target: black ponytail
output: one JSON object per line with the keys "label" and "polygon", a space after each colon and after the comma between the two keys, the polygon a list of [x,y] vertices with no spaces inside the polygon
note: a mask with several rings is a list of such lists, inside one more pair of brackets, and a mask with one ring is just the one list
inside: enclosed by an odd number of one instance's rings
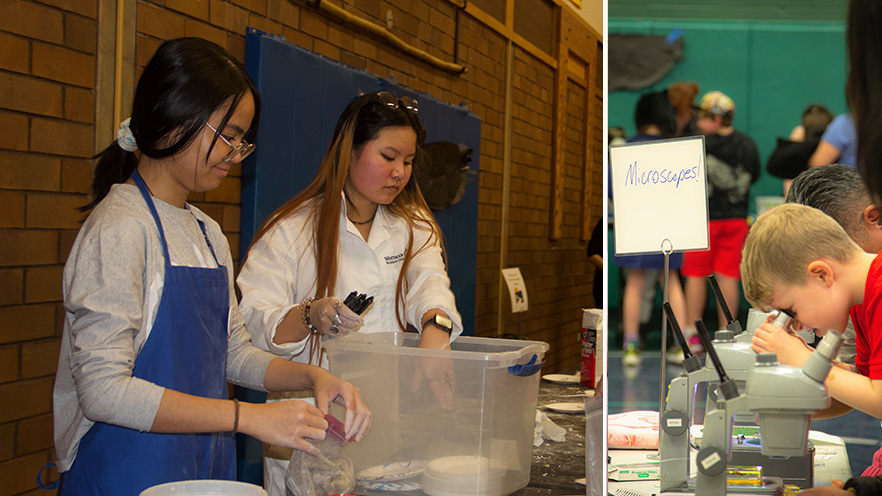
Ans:
{"label": "black ponytail", "polygon": [[137,164],[137,160],[134,152],[128,152],[124,150],[115,141],[94,157],[95,161],[93,181],[91,189],[91,202],[79,209],[84,212],[92,209],[106,196],[113,184],[121,183],[127,180],[135,169]]}

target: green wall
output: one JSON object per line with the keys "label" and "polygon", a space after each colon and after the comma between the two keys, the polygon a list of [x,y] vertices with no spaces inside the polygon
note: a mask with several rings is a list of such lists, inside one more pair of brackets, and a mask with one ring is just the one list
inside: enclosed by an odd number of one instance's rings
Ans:
{"label": "green wall", "polygon": [[650,0],[608,0],[608,17],[612,19],[637,17],[648,19],[670,18],[679,19],[734,19],[800,21],[834,21],[844,19],[849,0]]}
{"label": "green wall", "polygon": [[[637,100],[642,92],[662,89],[677,81],[696,81],[702,89],[696,101],[705,91],[719,90],[731,96],[737,106],[733,126],[753,137],[758,147],[763,170],[760,180],[751,187],[751,195],[781,195],[782,189],[781,180],[765,173],[765,164],[775,145],[777,136],[787,136],[792,128],[799,123],[802,111],[809,103],[819,103],[828,107],[834,115],[846,111],[844,88],[846,73],[844,22],[781,22],[746,20],[696,20],[617,18],[608,20],[608,32],[653,35],[667,35],[674,28],[681,28],[684,44],[683,57],[663,79],[650,88],[639,91],[615,91],[608,95],[608,126],[625,128],[629,136],[634,133],[633,110]],[[618,273],[610,266],[609,307],[615,309],[619,304]],[[619,1],[610,0],[610,16]],[[756,211],[753,199],[750,204],[750,212]]]}

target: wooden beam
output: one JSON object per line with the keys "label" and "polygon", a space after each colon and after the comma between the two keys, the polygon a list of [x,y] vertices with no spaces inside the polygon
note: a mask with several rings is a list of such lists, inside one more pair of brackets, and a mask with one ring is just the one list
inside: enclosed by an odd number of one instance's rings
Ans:
{"label": "wooden beam", "polygon": [[456,63],[443,60],[406,42],[392,33],[385,27],[365,18],[351,13],[328,1],[318,0],[317,8],[341,21],[345,24],[357,27],[382,40],[401,51],[426,62],[440,69],[457,74],[466,73],[466,67]]}
{"label": "wooden beam", "polygon": [[[594,162],[595,146],[595,140],[594,117],[598,112],[602,112],[602,96],[598,99],[595,81],[598,62],[602,64],[602,60],[598,61],[594,55],[588,63],[588,74],[586,90],[586,100],[584,118],[585,125],[584,142],[584,153],[582,199],[582,208],[580,240],[587,241],[593,232],[592,213],[590,207],[590,202],[594,194],[594,173],[595,167],[602,167],[602,160],[600,164]],[[602,206],[599,212],[602,216]],[[600,108],[598,109],[598,100]],[[603,199],[601,197],[601,206]]]}
{"label": "wooden beam", "polygon": [[564,162],[565,158],[564,141],[566,126],[567,104],[567,70],[569,50],[563,43],[559,43],[558,52],[557,68],[555,75],[554,95],[553,99],[552,146],[551,197],[549,239],[556,240],[562,238],[563,208],[564,180]]}
{"label": "wooden beam", "polygon": [[568,59],[567,70],[567,77],[581,87],[587,89],[589,74],[589,67],[587,63],[576,56],[575,57],[571,51]]}
{"label": "wooden beam", "polygon": [[511,37],[512,41],[520,48],[534,56],[553,69],[558,69],[558,61],[556,61],[552,55],[548,54],[516,33],[512,32]]}
{"label": "wooden beam", "polygon": [[506,38],[510,39],[511,29],[491,15],[487,13],[472,3],[468,3],[465,8],[465,12]]}

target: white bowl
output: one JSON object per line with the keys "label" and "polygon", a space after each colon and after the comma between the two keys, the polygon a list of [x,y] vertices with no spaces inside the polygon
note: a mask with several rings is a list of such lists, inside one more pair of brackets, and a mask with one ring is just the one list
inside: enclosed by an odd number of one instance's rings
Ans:
{"label": "white bowl", "polygon": [[167,483],[151,487],[141,492],[140,496],[221,496],[267,496],[267,492],[262,488],[258,486],[241,482],[220,480],[193,480]]}

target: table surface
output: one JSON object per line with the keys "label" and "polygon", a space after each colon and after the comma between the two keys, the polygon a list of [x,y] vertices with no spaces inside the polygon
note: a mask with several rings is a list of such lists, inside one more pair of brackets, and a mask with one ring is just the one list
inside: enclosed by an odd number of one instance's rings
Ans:
{"label": "table surface", "polygon": [[[814,485],[829,485],[833,478],[845,480],[852,476],[846,450],[841,438],[810,430],[810,438],[815,445],[814,470]],[[660,485],[658,480],[652,481],[640,481],[618,482],[609,480],[609,492],[615,495],[617,490],[621,490],[623,494],[648,496],[652,494],[666,495],[671,494],[682,496],[683,492],[660,493],[659,489]],[[613,463],[633,463],[647,460],[650,456],[657,455],[657,450],[619,450],[614,449],[608,451]],[[691,449],[690,454],[692,461],[691,465],[694,477],[695,457],[696,453]],[[752,496],[747,493],[741,493],[740,496]]]}

